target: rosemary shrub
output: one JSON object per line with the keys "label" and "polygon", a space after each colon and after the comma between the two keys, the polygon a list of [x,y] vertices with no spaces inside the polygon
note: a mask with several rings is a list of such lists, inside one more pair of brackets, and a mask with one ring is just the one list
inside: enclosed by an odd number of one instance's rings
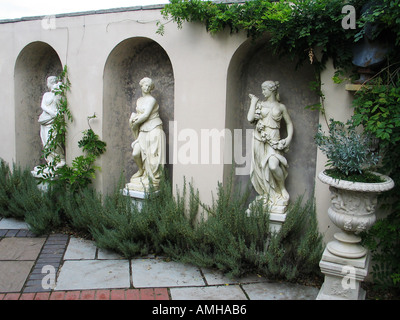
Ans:
{"label": "rosemary shrub", "polygon": [[[318,264],[323,248],[321,235],[318,231],[314,201],[304,201],[301,197],[290,206],[286,221],[279,233],[270,233],[268,213],[264,212],[261,203],[249,218],[246,213],[248,192],[243,194],[229,184],[225,187],[219,184],[216,198],[212,206],[206,206],[200,202],[198,194],[191,185],[185,187],[181,194],[173,195],[171,184],[164,173],[158,194],[146,197],[141,210],[122,194],[118,186],[113,194],[103,195],[87,187],[76,191],[60,189],[60,185],[51,185],[48,192],[42,192],[37,189],[35,180],[28,171],[17,169],[9,171],[3,161],[0,168],[0,181],[16,186],[12,188],[0,188],[0,206],[8,209],[0,211],[3,216],[23,218],[29,223],[33,232],[40,234],[47,234],[54,231],[67,230],[93,239],[98,247],[113,250],[128,258],[152,253],[165,255],[171,259],[182,262],[188,262],[201,267],[217,269],[230,276],[237,277],[252,273],[256,273],[270,278],[290,280],[320,275]],[[198,216],[199,212],[208,213],[208,219]],[[19,181],[21,176],[25,177],[22,185]]]}

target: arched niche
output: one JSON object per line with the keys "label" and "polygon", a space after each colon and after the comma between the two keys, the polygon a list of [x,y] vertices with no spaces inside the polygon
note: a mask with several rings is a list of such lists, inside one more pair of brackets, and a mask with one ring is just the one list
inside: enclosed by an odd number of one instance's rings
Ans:
{"label": "arched niche", "polygon": [[[251,138],[246,142],[246,129],[254,129],[254,126],[247,121],[247,114],[250,104],[249,92],[255,95],[264,100],[261,89],[261,84],[267,80],[276,80],[280,82],[279,90],[281,102],[286,105],[294,126],[294,133],[289,152],[285,155],[289,165],[286,186],[292,200],[301,195],[309,196],[313,195],[316,164],[317,148],[314,141],[314,136],[317,130],[319,121],[318,112],[305,109],[305,107],[320,102],[317,94],[310,90],[310,81],[316,81],[313,66],[307,63],[296,68],[297,61],[275,55],[269,50],[265,39],[257,41],[248,40],[241,45],[232,57],[228,70],[227,89],[226,126],[234,133],[235,128],[240,133],[243,141],[233,138],[232,150],[236,150],[236,159],[234,154],[232,164],[226,164],[224,168],[224,178],[226,182],[232,171],[232,166],[234,170],[234,183],[240,182],[243,189],[250,181],[250,172]],[[287,137],[285,125],[281,129],[281,137]],[[236,160],[243,160],[247,152],[246,164],[238,164]],[[252,188],[251,201],[256,195],[254,188]],[[239,153],[243,158],[237,157]]]}
{"label": "arched niche", "polygon": [[31,43],[24,47],[18,56],[16,61],[14,73],[15,103],[16,162],[23,167],[33,167],[44,162],[42,155],[42,145],[40,137],[40,126],[38,122],[38,118],[41,113],[41,102],[43,94],[48,91],[47,84],[47,77],[54,75],[57,76],[62,72],[62,64],[56,51],[48,44],[38,41]]}
{"label": "arched niche", "polygon": [[[142,37],[135,37],[124,40],[115,47],[107,58],[104,71],[103,108],[103,139],[107,144],[107,151],[102,157],[103,192],[108,192],[113,190],[122,174],[125,184],[130,178],[138,169],[133,159],[131,145],[133,141],[133,135],[128,122],[130,115],[136,108],[136,101],[142,95],[139,81],[146,76],[153,79],[155,87],[152,93],[160,105],[160,116],[163,122],[163,127],[166,134],[167,144],[167,163],[169,163],[168,157],[169,143],[169,122],[174,120],[174,76],[171,62],[165,50],[157,43],[150,39]],[[168,165],[169,172],[172,177],[172,165]]]}

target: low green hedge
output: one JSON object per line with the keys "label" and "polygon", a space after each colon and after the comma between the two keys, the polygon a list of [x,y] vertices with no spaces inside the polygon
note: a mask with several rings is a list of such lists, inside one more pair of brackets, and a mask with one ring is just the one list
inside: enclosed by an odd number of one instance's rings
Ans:
{"label": "low green hedge", "polygon": [[164,174],[158,195],[145,198],[141,210],[131,203],[130,198],[122,195],[118,186],[113,194],[103,195],[89,188],[74,193],[60,184],[51,185],[46,193],[37,189],[37,182],[30,173],[14,166],[12,171],[5,162],[1,160],[0,171],[0,216],[13,217],[26,220],[33,232],[39,234],[47,234],[54,231],[68,230],[85,235],[93,239],[98,247],[113,250],[128,258],[152,253],[164,255],[176,261],[189,262],[201,267],[216,268],[229,276],[236,277],[254,273],[273,279],[295,280],[312,277],[314,279],[321,276],[318,264],[323,250],[322,237],[318,230],[314,200],[305,201],[300,197],[289,207],[285,224],[278,233],[270,233],[269,228],[269,214],[264,212],[260,204],[249,218],[246,212],[249,192],[242,193],[233,188],[231,183],[224,187],[219,184],[216,199],[212,206],[206,206],[199,201],[198,195],[191,186],[186,184],[182,194],[173,195],[171,184]]}

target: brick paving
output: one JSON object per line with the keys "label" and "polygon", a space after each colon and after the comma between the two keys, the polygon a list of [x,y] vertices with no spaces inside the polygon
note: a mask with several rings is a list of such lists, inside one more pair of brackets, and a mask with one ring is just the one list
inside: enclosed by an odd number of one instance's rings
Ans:
{"label": "brick paving", "polygon": [[31,293],[0,293],[0,300],[169,300],[168,288],[146,288],[144,289],[110,289],[63,291],[43,292]]}
{"label": "brick paving", "polygon": [[36,235],[30,231],[29,230],[21,229],[0,229],[0,238],[7,237],[36,237]]}

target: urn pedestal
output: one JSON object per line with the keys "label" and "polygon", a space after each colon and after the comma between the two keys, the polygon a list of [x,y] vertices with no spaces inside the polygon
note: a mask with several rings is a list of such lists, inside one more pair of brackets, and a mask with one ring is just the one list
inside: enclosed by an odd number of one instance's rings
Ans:
{"label": "urn pedestal", "polygon": [[358,234],[363,231],[367,230],[376,222],[375,210],[379,193],[387,191],[394,187],[394,183],[392,179],[386,176],[377,174],[383,179],[383,182],[377,183],[365,183],[348,181],[335,179],[321,172],[318,177],[322,182],[329,185],[329,189],[331,193],[331,205],[328,211],[328,215],[331,220],[341,231],[334,235],[334,240],[330,241],[327,245],[320,262],[321,271],[325,274],[325,281],[317,298],[322,300],[331,299],[346,299],[350,300],[359,299],[364,299],[365,295],[360,287],[360,283],[364,280],[368,273],[370,257],[367,249],[360,244],[361,238]]}

